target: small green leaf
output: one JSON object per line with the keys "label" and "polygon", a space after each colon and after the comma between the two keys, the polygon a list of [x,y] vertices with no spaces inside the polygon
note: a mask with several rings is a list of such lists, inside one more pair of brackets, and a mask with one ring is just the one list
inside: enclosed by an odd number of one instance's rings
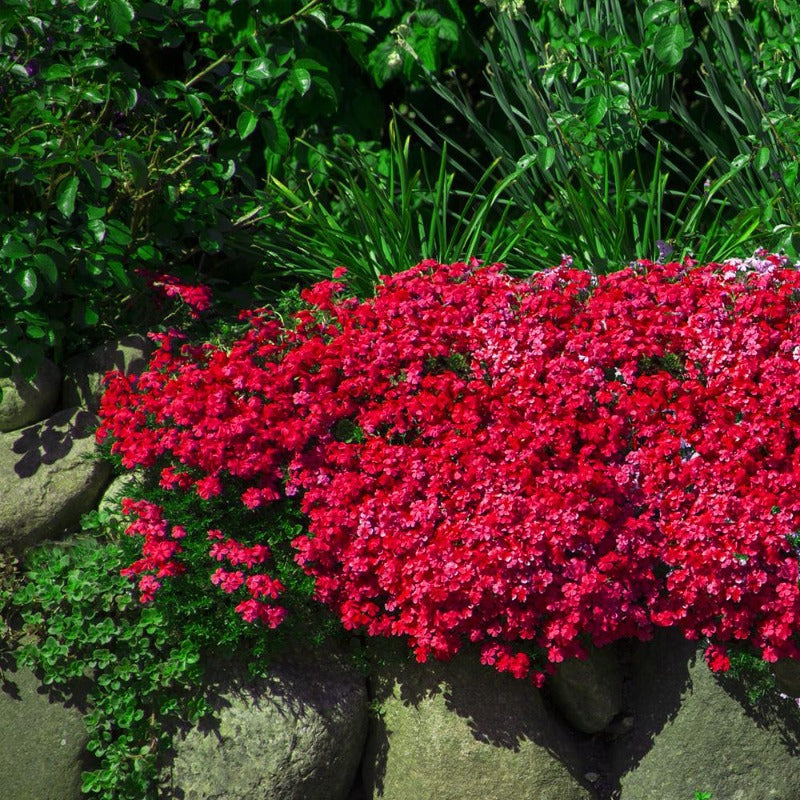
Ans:
{"label": "small green leaf", "polygon": [[55,262],[49,255],[40,252],[34,255],[34,262],[40,274],[42,275],[52,284],[56,283],[58,276],[58,271]]}
{"label": "small green leaf", "polygon": [[596,127],[604,118],[608,110],[608,101],[604,95],[597,95],[589,99],[584,108],[586,121],[592,127]]}
{"label": "small green leaf", "polygon": [[78,176],[72,176],[61,182],[57,195],[56,202],[56,206],[65,218],[70,218],[74,211],[79,181]]}
{"label": "small green leaf", "polygon": [[82,158],[79,163],[91,186],[94,191],[99,191],[102,187],[102,177],[96,165],[88,159]]}
{"label": "small green leaf", "polygon": [[540,151],[539,158],[540,164],[543,170],[549,170],[555,160],[555,149],[549,146]]}
{"label": "small green leaf", "polygon": [[92,219],[87,222],[87,228],[92,234],[96,242],[100,243],[104,240],[106,232],[106,227],[104,223],[101,219]]}
{"label": "small green leaf", "polygon": [[108,21],[113,33],[118,36],[126,36],[130,34],[132,25],[135,15],[134,10],[131,4],[128,0],[107,0],[108,4]]}
{"label": "small green leaf", "polygon": [[769,162],[770,158],[770,151],[768,147],[764,146],[759,149],[756,158],[756,167],[758,170],[762,170],[766,167]]}
{"label": "small green leaf", "polygon": [[660,29],[655,36],[653,45],[656,57],[665,65],[669,67],[674,67],[681,61],[686,45],[686,39],[683,26],[679,24],[665,26]]}
{"label": "small green leaf", "polygon": [[290,81],[300,95],[304,95],[307,92],[311,85],[311,77],[309,71],[304,68],[295,67],[290,74]]}
{"label": "small green leaf", "polygon": [[279,117],[273,116],[270,118],[262,118],[261,123],[261,131],[266,143],[267,150],[279,155],[285,155],[288,153],[290,142],[288,134]]}
{"label": "small green leaf", "polygon": [[246,110],[240,113],[237,119],[236,128],[238,134],[241,140],[243,140],[250,136],[255,129],[258,121],[258,118],[252,111]]}
{"label": "small green leaf", "polygon": [[452,20],[444,18],[442,18],[439,23],[438,28],[438,36],[442,41],[458,42],[460,37],[460,30],[458,24]]}
{"label": "small green leaf", "polygon": [[36,275],[33,269],[28,268],[15,276],[16,281],[23,290],[24,292],[24,299],[28,300],[35,294],[38,284]]}
{"label": "small green leaf", "polygon": [[645,27],[649,27],[654,22],[678,10],[677,4],[671,0],[658,0],[656,2],[649,4],[643,14],[642,20]]}
{"label": "small green leaf", "polygon": [[70,77],[71,73],[69,68],[65,65],[61,64],[54,64],[43,71],[43,78],[48,81],[52,81]]}
{"label": "small green leaf", "polygon": [[741,154],[733,159],[731,163],[732,170],[738,170],[742,168],[748,164],[750,160],[749,155],[745,154]]}
{"label": "small green leaf", "polygon": [[186,101],[187,105],[194,119],[198,119],[202,114],[203,108],[202,103],[196,95],[186,95]]}
{"label": "small green leaf", "polygon": [[4,258],[12,259],[25,257],[29,255],[30,251],[27,244],[23,241],[12,237],[14,236],[10,233],[5,238],[2,248],[0,248],[0,258]]}

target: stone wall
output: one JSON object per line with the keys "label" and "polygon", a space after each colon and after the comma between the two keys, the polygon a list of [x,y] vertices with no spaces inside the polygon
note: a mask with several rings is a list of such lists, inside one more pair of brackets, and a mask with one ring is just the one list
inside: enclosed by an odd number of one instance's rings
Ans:
{"label": "stone wall", "polygon": [[[800,712],[794,702],[775,696],[753,706],[733,680],[710,674],[697,646],[666,630],[649,642],[626,642],[592,653],[586,662],[566,662],[543,690],[481,666],[475,653],[467,650],[448,663],[417,664],[401,644],[380,641],[368,644],[369,675],[357,672],[341,654],[310,655],[288,654],[275,665],[270,680],[253,680],[235,662],[209,665],[207,690],[216,713],[211,723],[178,731],[163,771],[160,796],[168,800],[528,800],[694,800],[696,792],[711,792],[714,800],[797,800],[800,796]],[[133,371],[145,363],[148,343],[140,337],[130,337],[69,362],[62,373],[46,362],[30,387],[17,376],[4,382],[0,413],[0,547],[20,552],[38,541],[63,537],[74,529],[82,513],[98,505],[110,479],[106,466],[91,458],[100,375],[112,366]],[[0,796],[5,800],[79,800],[86,737],[80,712],[55,700],[32,673],[5,665],[0,677]]]}

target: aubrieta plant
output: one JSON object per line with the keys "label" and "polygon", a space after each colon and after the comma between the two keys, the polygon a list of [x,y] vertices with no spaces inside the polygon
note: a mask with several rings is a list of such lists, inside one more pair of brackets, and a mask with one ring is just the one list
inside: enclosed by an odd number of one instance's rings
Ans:
{"label": "aubrieta plant", "polygon": [[[159,484],[157,496],[126,502],[132,538],[142,546],[124,573],[137,579],[144,604],[186,585],[230,599],[232,609],[248,624],[281,628],[292,594],[281,575],[290,558],[314,581],[315,597],[338,614],[346,629],[406,639],[420,661],[451,658],[466,642],[478,643],[484,663],[540,685],[561,661],[623,638],[649,639],[656,627],[678,627],[688,639],[709,639],[706,657],[712,671],[727,670],[730,645],[751,645],[765,661],[800,658],[795,632],[800,621],[797,540],[800,510],[795,488],[800,477],[800,273],[781,257],[760,252],[752,258],[717,264],[635,262],[622,271],[599,277],[564,264],[523,281],[477,262],[442,265],[431,260],[382,281],[374,298],[361,301],[345,293],[345,270],[301,293],[306,307],[282,319],[265,308],[243,313],[244,330],[229,346],[188,343],[176,330],[161,334],[148,371],[138,376],[111,375],[103,398],[98,436],[126,468],[145,470]],[[308,522],[289,543],[224,520],[200,527],[187,516],[165,512],[165,496],[249,508],[256,517],[293,499]]]}

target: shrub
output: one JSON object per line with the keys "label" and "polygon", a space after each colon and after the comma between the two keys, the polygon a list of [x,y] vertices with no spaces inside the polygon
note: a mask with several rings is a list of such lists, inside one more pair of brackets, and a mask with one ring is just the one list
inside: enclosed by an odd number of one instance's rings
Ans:
{"label": "shrub", "polygon": [[[386,73],[390,53],[399,47],[391,30],[398,29],[433,71],[470,52],[461,33],[467,22],[454,0],[417,7],[411,13],[395,0],[375,6],[342,0],[334,3],[244,0],[240,2],[180,0],[173,2],[7,0],[0,9],[0,247],[0,375],[7,374],[16,360],[30,377],[43,353],[61,355],[140,320],[142,286],[135,269],[164,267],[192,282],[198,275],[236,288],[262,269],[265,232],[262,222],[272,204],[264,180],[270,173],[285,180],[302,166],[315,173],[314,188],[324,186],[326,171],[319,153],[334,150],[337,138],[367,146],[380,139],[388,118],[388,98],[399,100],[415,85],[415,62],[398,51],[397,64]],[[268,268],[259,281],[275,289]]]}
{"label": "shrub", "polygon": [[[654,626],[678,626],[688,638],[708,637],[711,669],[727,669],[727,644],[748,641],[768,661],[800,655],[794,636],[800,605],[796,543],[800,509],[792,492],[796,481],[800,273],[780,258],[762,253],[751,259],[712,264],[638,262],[618,273],[599,278],[567,264],[523,282],[504,275],[499,266],[424,264],[383,281],[375,298],[364,302],[344,296],[341,272],[301,294],[307,306],[284,321],[266,309],[242,314],[248,329],[228,347],[182,343],[177,333],[162,335],[149,371],[138,377],[111,376],[103,402],[99,435],[127,468],[145,467],[167,492],[233,500],[262,513],[285,496],[298,496],[309,529],[293,538],[294,558],[315,581],[316,597],[337,612],[346,628],[407,639],[419,659],[451,657],[465,641],[480,642],[484,662],[540,683],[559,661],[624,637],[650,638]],[[157,504],[129,505],[143,551],[127,572],[138,577],[143,602],[197,575],[229,593],[243,619],[278,624],[284,595],[263,536],[243,540],[225,524],[184,534],[185,517],[166,520]]]}

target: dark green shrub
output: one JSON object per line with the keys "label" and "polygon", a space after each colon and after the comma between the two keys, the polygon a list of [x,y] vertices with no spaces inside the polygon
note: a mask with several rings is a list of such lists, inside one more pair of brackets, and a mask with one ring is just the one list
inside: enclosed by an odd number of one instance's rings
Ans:
{"label": "dark green shrub", "polygon": [[7,0],[0,9],[0,283],[0,375],[8,373],[14,360],[30,375],[44,351],[56,357],[141,320],[142,286],[136,271],[142,267],[235,287],[257,281],[271,290],[273,275],[261,267],[264,249],[256,246],[269,232],[259,223],[270,214],[269,174],[285,179],[301,168],[313,174],[316,188],[326,183],[323,154],[342,136],[349,142],[380,140],[389,118],[387,105],[419,85],[419,69],[403,48],[412,47],[429,69],[437,70],[468,51],[462,29],[465,19],[454,0],[408,6],[396,0],[374,5],[353,0],[313,1],[212,0],[201,5],[193,0],[82,0],[55,4],[47,0]]}

